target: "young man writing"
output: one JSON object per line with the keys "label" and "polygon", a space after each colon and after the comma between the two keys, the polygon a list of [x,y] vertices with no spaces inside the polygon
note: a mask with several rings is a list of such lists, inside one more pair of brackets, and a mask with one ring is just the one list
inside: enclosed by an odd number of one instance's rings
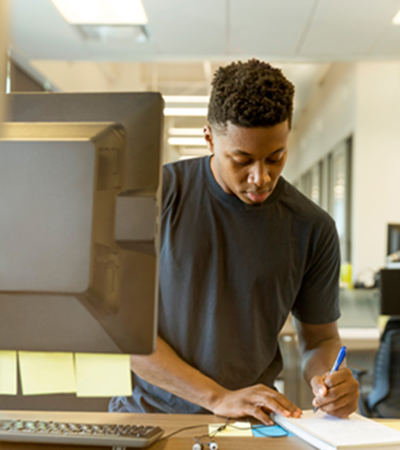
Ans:
{"label": "young man writing", "polygon": [[289,313],[295,317],[305,376],[314,393],[314,406],[339,417],[345,417],[357,408],[358,386],[349,369],[343,367],[330,376],[329,371],[341,345],[336,322],[339,316],[338,301],[339,246],[334,222],[327,214],[300,193],[281,176],[288,153],[287,148],[292,116],[294,87],[278,70],[256,59],[244,63],[234,63],[216,71],[204,135],[212,156],[165,165],[163,175],[162,245],[160,259],[160,309],[157,352],[149,356],[131,356],[131,364],[135,385],[132,397],[113,399],[110,407],[113,411],[187,413],[212,413],[233,418],[252,416],[267,424],[271,423],[268,413],[272,411],[288,416],[300,417],[300,409],[274,389],[274,381],[283,366],[278,344],[278,335]]}

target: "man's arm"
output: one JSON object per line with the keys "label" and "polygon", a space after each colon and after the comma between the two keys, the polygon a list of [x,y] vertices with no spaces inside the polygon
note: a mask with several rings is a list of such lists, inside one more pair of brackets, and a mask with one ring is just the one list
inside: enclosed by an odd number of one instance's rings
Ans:
{"label": "man's arm", "polygon": [[226,389],[182,360],[164,340],[158,337],[156,353],[146,356],[131,356],[131,369],[141,378],[184,399],[201,406],[220,416],[235,418],[250,416],[254,417],[266,424],[273,424],[267,413],[272,411],[287,416],[297,417],[301,416],[301,410],[280,393],[261,384],[234,391]]}
{"label": "man's arm", "polygon": [[315,397],[313,401],[313,405],[318,407],[328,413],[340,417],[346,417],[357,409],[357,403],[359,394],[358,389],[358,383],[353,377],[351,372],[346,366],[344,361],[339,370],[331,375],[329,373],[340,349],[342,345],[338,331],[337,322],[333,322],[319,325],[308,324],[295,320],[299,341],[299,345],[303,358],[303,373],[306,380],[310,385],[313,391]]}

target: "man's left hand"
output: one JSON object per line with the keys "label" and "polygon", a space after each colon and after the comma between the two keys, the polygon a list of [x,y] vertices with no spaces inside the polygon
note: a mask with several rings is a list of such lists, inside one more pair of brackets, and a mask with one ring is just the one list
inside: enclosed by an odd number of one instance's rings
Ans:
{"label": "man's left hand", "polygon": [[328,372],[322,376],[314,376],[310,383],[314,395],[313,406],[318,408],[327,413],[340,418],[346,418],[357,409],[357,405],[359,394],[359,384],[354,378],[350,369],[346,368],[342,368],[330,375]]}

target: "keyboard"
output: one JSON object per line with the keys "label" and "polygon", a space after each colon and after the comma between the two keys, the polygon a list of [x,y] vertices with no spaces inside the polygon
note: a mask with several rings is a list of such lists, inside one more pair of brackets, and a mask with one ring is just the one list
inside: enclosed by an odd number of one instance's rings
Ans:
{"label": "keyboard", "polygon": [[89,445],[90,446],[107,446],[121,449],[125,447],[134,447],[139,448],[146,447],[160,438],[164,431],[158,426],[129,425],[119,424],[100,424],[78,423],[45,421],[39,420],[35,421],[29,420],[0,420],[0,441],[7,441],[52,444]]}

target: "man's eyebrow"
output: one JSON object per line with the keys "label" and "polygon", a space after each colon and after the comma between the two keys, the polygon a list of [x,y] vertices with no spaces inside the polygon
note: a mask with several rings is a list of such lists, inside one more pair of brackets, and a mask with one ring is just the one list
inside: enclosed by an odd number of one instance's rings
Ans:
{"label": "man's eyebrow", "polygon": [[[236,155],[246,156],[249,157],[253,157],[254,155],[248,153],[242,150],[237,149],[232,152]],[[279,153],[286,150],[286,147],[284,146],[271,153],[269,156],[271,156],[275,154]]]}

